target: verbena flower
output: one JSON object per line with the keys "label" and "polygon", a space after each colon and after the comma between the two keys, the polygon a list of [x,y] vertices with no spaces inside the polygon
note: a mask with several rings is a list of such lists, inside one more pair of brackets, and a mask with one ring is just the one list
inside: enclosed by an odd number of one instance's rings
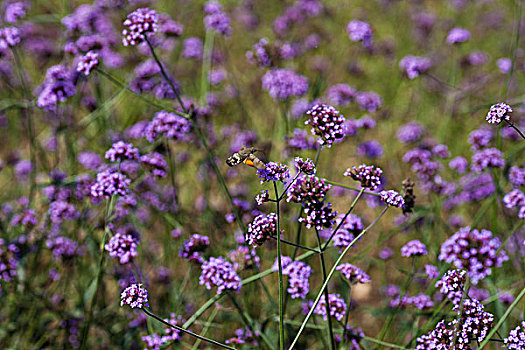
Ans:
{"label": "verbena flower", "polygon": [[160,111],[155,114],[151,122],[146,127],[144,130],[144,137],[150,142],[154,142],[157,138],[162,137],[183,141],[188,140],[188,137],[191,130],[191,123],[185,118],[170,112],[164,111]]}
{"label": "verbena flower", "polygon": [[63,200],[59,199],[50,203],[48,213],[50,217],[51,222],[58,224],[62,223],[63,220],[73,220],[78,218],[80,214],[76,209],[74,205]]}
{"label": "verbena flower", "polygon": [[303,299],[306,297],[309,291],[309,278],[312,273],[312,270],[310,266],[304,262],[300,261],[293,261],[285,266],[283,269],[283,275],[288,275],[288,285],[287,291],[290,295],[292,299],[300,298]]}
{"label": "verbena flower", "polygon": [[5,28],[0,28],[0,50],[6,50],[11,47],[13,47],[19,43],[20,43],[20,32],[18,28],[14,27],[3,27]]}
{"label": "verbena flower", "polygon": [[344,137],[345,136],[343,124],[345,122],[345,118],[332,106],[322,104],[320,105],[316,105],[305,113],[310,117],[305,122],[306,125],[310,125],[312,134],[318,137],[319,144],[330,148],[333,142]]}
{"label": "verbena flower", "polygon": [[419,256],[426,255],[427,253],[427,249],[425,245],[421,242],[418,240],[413,240],[405,244],[401,249],[401,255],[405,257]]}
{"label": "verbena flower", "polygon": [[386,191],[381,191],[380,193],[380,197],[387,205],[396,207],[401,208],[403,208],[405,204],[404,198],[397,192],[393,190],[390,190]]}
{"label": "verbena flower", "polygon": [[471,167],[472,171],[480,172],[488,168],[499,168],[504,167],[505,163],[502,152],[496,148],[487,148],[477,152],[472,156]]}
{"label": "verbena flower", "polygon": [[7,244],[4,240],[0,238],[0,281],[9,282],[13,280],[17,275],[17,271],[19,260],[17,256],[18,251],[18,247],[14,244]]}
{"label": "verbena flower", "polygon": [[257,204],[257,205],[261,205],[264,203],[269,201],[269,199],[270,199],[268,190],[264,190],[260,192],[260,193],[256,195],[255,200]]}
{"label": "verbena flower", "polygon": [[232,262],[235,270],[239,271],[256,268],[258,269],[260,266],[260,258],[257,254],[255,249],[244,245],[240,245],[234,250],[230,251],[227,255],[228,259]]}
{"label": "verbena flower", "polygon": [[409,305],[414,305],[417,309],[422,310],[425,308],[433,307],[434,305],[433,301],[431,300],[430,296],[423,294],[418,294],[420,295],[410,296],[404,295],[402,299],[400,295],[395,296],[390,302],[390,306],[393,308],[399,307],[403,307]]}
{"label": "verbena flower", "polygon": [[423,127],[420,123],[416,122],[410,122],[405,124],[397,129],[397,138],[400,142],[405,143],[411,143],[416,142],[422,138],[424,131]]}
{"label": "verbena flower", "polygon": [[252,246],[256,247],[260,246],[273,235],[277,235],[277,216],[274,212],[267,215],[263,214],[256,216],[253,221],[248,225],[247,234],[247,243]]}
{"label": "verbena flower", "polygon": [[228,36],[231,34],[231,28],[230,19],[227,15],[223,10],[221,5],[215,1],[210,1],[205,4],[204,9],[205,16],[204,19],[204,23],[206,30],[212,30],[223,35]]}
{"label": "verbena flower", "polygon": [[376,111],[381,107],[383,103],[383,99],[377,93],[373,92],[358,92],[356,96],[355,100],[361,110],[364,110],[372,113]]}
{"label": "verbena flower", "polygon": [[287,193],[287,202],[300,203],[305,207],[323,203],[328,191],[332,186],[332,185],[326,183],[326,180],[313,175],[300,174],[295,181],[290,187]]}
{"label": "verbena flower", "polygon": [[46,247],[52,251],[54,257],[64,259],[70,259],[74,257],[79,253],[78,247],[78,243],[69,238],[61,236],[56,236],[58,237],[49,238],[46,243]]}
{"label": "verbena flower", "polygon": [[190,262],[195,262],[201,264],[204,260],[202,254],[207,248],[211,244],[208,236],[197,234],[193,234],[189,240],[185,240],[180,249],[179,256],[185,259]]}
{"label": "verbena flower", "polygon": [[472,149],[477,150],[483,149],[489,145],[492,139],[492,131],[489,129],[482,128],[474,130],[469,134],[468,141],[470,145],[471,143]]}
{"label": "verbena flower", "polygon": [[130,234],[124,234],[117,232],[114,236],[110,238],[109,242],[105,246],[105,250],[109,252],[110,257],[114,258],[118,258],[121,264],[125,264],[129,262],[134,258],[138,256],[137,247],[139,242],[137,238]]}
{"label": "verbena flower", "polygon": [[318,230],[321,230],[325,228],[329,228],[333,226],[335,219],[337,215],[337,212],[332,210],[331,203],[322,202],[318,204],[313,204],[307,205],[304,209],[305,217],[300,217],[297,221],[305,223],[305,227],[309,229],[313,227]]}
{"label": "verbena flower", "polygon": [[128,15],[126,19],[123,23],[127,28],[122,31],[123,38],[122,41],[124,46],[134,46],[144,41],[145,37],[148,33],[152,33],[158,31],[158,17],[156,11],[148,8],[139,8]]}
{"label": "verbena flower", "polygon": [[14,2],[10,3],[6,6],[5,11],[4,18],[6,22],[11,23],[15,23],[20,19],[24,18],[26,15],[26,10],[27,10],[29,6],[27,3],[23,2]]}
{"label": "verbena flower", "polygon": [[413,79],[417,77],[422,73],[426,72],[430,68],[431,64],[431,60],[428,58],[417,56],[408,55],[402,58],[399,63],[399,67],[405,71],[409,79]]}
{"label": "verbena flower", "polygon": [[496,254],[501,245],[499,238],[492,238],[492,232],[484,229],[480,231],[467,226],[462,228],[454,234],[441,245],[441,251],[439,255],[439,259],[454,264],[455,268],[466,269],[473,284],[477,284],[481,280],[492,273],[492,268],[502,266],[502,263],[508,259],[507,253],[503,250]]}
{"label": "verbena flower", "polygon": [[196,37],[189,37],[183,41],[183,47],[182,54],[185,58],[201,60],[203,56],[203,45],[202,40]]}
{"label": "verbena flower", "polygon": [[455,170],[460,174],[461,174],[465,173],[468,169],[468,160],[461,156],[458,156],[450,160],[448,164],[450,168]]}
{"label": "verbena flower", "polygon": [[383,172],[380,168],[373,166],[367,166],[365,163],[357,167],[353,166],[345,171],[344,176],[349,176],[353,179],[360,182],[363,188],[368,188],[374,190],[381,185],[381,176]]}
{"label": "verbena flower", "polygon": [[[333,243],[334,247],[339,248],[340,252],[350,244],[354,239],[358,235],[363,231],[364,227],[363,223],[361,218],[351,213],[347,215],[345,221],[341,225],[333,237]],[[340,214],[335,221],[335,225],[336,227],[340,225],[341,221],[345,216],[345,214]],[[325,231],[321,231],[322,235],[326,235]],[[327,233],[331,234],[332,231],[328,231]]]}
{"label": "verbena flower", "polygon": [[226,290],[240,291],[242,283],[240,278],[237,274],[232,264],[221,257],[215,258],[211,256],[209,261],[204,261],[201,266],[202,272],[198,283],[205,286],[209,291],[214,286],[218,287],[217,294],[220,294]]}
{"label": "verbena flower", "polygon": [[252,46],[252,50],[246,52],[246,58],[250,64],[256,64],[260,67],[268,67],[272,65],[272,60],[270,55],[268,51],[268,47],[269,41],[267,38],[261,38],[257,43]]}
{"label": "verbena flower", "polygon": [[127,159],[132,160],[138,159],[139,155],[138,149],[133,146],[133,144],[122,141],[114,142],[111,147],[105,154],[105,158],[113,162],[120,162]]}
{"label": "verbena flower", "polygon": [[305,77],[297,74],[290,70],[284,69],[271,69],[262,77],[262,88],[267,91],[274,100],[279,101],[283,101],[292,96],[301,96],[305,94],[308,89],[308,79]]}
{"label": "verbena flower", "polygon": [[437,267],[433,265],[427,264],[424,266],[425,272],[425,273],[429,279],[434,279],[438,277],[439,276],[439,272]]}
{"label": "verbena flower", "polygon": [[149,307],[148,300],[148,293],[141,283],[137,284],[133,284],[126,288],[121,294],[121,306],[128,305],[132,308],[143,308],[144,306]]}
{"label": "verbena flower", "polygon": [[517,187],[521,186],[525,186],[525,167],[521,168],[516,166],[512,166],[509,171],[509,180],[513,186]]}
{"label": "verbena flower", "polygon": [[454,304],[459,303],[462,297],[463,293],[463,288],[466,281],[467,272],[464,270],[450,269],[452,270],[448,270],[440,280],[436,282],[435,287],[439,289],[440,293],[442,294]]}
{"label": "verbena flower", "polygon": [[357,91],[356,89],[346,84],[335,84],[328,89],[326,93],[327,99],[333,104],[337,106],[348,106],[354,99],[356,95]]}
{"label": "verbena flower", "polygon": [[447,43],[452,44],[461,43],[466,41],[470,39],[471,35],[469,31],[463,28],[454,28],[449,31],[449,32],[446,39]]}
{"label": "verbena flower", "polygon": [[279,181],[283,182],[290,177],[290,172],[287,166],[283,164],[276,162],[268,162],[264,169],[258,169],[257,172],[261,183],[275,181]]}
{"label": "verbena flower", "polygon": [[56,111],[57,104],[60,102],[65,102],[67,98],[76,94],[75,86],[73,81],[73,77],[68,68],[62,65],[56,65],[49,68],[46,73],[46,77],[37,100],[37,106],[47,111],[54,112]]}
{"label": "verbena flower", "polygon": [[515,328],[510,331],[508,337],[504,338],[504,343],[508,350],[516,350],[525,349],[525,321],[521,321],[521,323]]}
{"label": "verbena flower", "polygon": [[152,170],[152,174],[159,177],[167,177],[167,171],[168,165],[163,155],[156,152],[152,152],[154,153],[150,153],[140,156],[140,162],[144,165]]}
{"label": "verbena flower", "polygon": [[379,142],[375,140],[369,140],[371,141],[366,141],[359,144],[357,148],[357,152],[359,156],[371,158],[379,158],[383,156],[383,148]]}
{"label": "verbena flower", "polygon": [[307,175],[315,175],[317,169],[316,168],[314,162],[310,159],[307,158],[305,159],[299,157],[295,157],[294,161],[297,169],[301,172]]}
{"label": "verbena flower", "polygon": [[77,72],[83,73],[87,77],[95,67],[96,68],[99,64],[99,54],[95,52],[91,51],[90,51],[85,54],[86,55],[81,56],[76,68]]}
{"label": "verbena flower", "polygon": [[513,111],[511,107],[503,102],[501,102],[491,106],[488,113],[486,117],[487,122],[491,124],[500,124],[502,120],[510,121],[510,115]]}
{"label": "verbena flower", "polygon": [[370,25],[366,22],[358,20],[351,20],[347,25],[346,30],[349,37],[351,41],[357,42],[361,41],[366,48],[370,48],[372,44],[372,30]]}
{"label": "verbena flower", "polygon": [[[336,320],[340,321],[343,319],[346,309],[346,304],[344,299],[338,294],[333,293],[328,295],[329,308],[330,316],[335,318]],[[314,310],[314,314],[321,315],[325,321],[327,320],[326,305],[326,299],[323,295]]]}
{"label": "verbena flower", "polygon": [[367,283],[371,282],[370,277],[361,269],[349,263],[345,263],[337,266],[336,270],[341,272],[344,277],[352,284],[361,283]]}
{"label": "verbena flower", "polygon": [[501,74],[508,74],[510,71],[512,67],[512,61],[510,58],[504,57],[503,58],[499,58],[496,62],[496,64]]}
{"label": "verbena flower", "polygon": [[131,184],[131,180],[121,173],[115,170],[111,169],[107,169],[98,173],[96,181],[91,187],[91,194],[93,198],[102,197],[109,198],[113,195],[117,195],[126,196],[129,192],[128,186]]}
{"label": "verbena flower", "polygon": [[344,334],[344,339],[338,334],[334,335],[335,339],[337,343],[345,342],[348,350],[362,350],[359,344],[361,340],[365,337],[365,335],[361,328],[354,328],[349,325],[346,325],[346,331]]}

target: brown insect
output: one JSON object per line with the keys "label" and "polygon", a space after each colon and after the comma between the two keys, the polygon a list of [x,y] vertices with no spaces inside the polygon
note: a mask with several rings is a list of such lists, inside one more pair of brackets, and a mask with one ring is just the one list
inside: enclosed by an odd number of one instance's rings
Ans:
{"label": "brown insect", "polygon": [[226,164],[231,167],[235,166],[241,163],[245,164],[258,169],[263,169],[266,167],[265,163],[254,154],[261,151],[253,147],[247,147],[243,146],[239,151],[235,153],[231,156],[226,159]]}

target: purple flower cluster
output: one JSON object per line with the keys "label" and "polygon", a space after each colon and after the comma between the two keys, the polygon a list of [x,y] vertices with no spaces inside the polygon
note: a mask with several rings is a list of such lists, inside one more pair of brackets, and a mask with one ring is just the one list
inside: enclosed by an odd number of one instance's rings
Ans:
{"label": "purple flower cluster", "polygon": [[502,120],[510,121],[510,113],[514,112],[513,111],[512,108],[508,105],[502,102],[501,102],[491,106],[488,113],[486,117],[487,122],[491,124],[500,124]]}
{"label": "purple flower cluster", "polygon": [[127,28],[122,31],[123,38],[122,40],[124,47],[129,45],[134,46],[144,41],[146,34],[158,31],[158,17],[156,11],[148,8],[139,8],[128,15],[126,19],[123,23]]}
{"label": "purple flower cluster", "polygon": [[15,244],[6,244],[4,240],[0,238],[0,281],[9,282],[17,275],[18,259],[16,255],[18,249]]}
{"label": "purple flower cluster", "polygon": [[267,91],[274,100],[279,101],[283,101],[292,96],[301,96],[305,94],[308,89],[308,79],[305,77],[297,74],[290,70],[284,69],[271,69],[262,77],[262,88]]}
{"label": "purple flower cluster", "polygon": [[272,60],[270,55],[268,51],[268,47],[269,41],[267,38],[261,38],[257,43],[253,45],[252,50],[246,52],[246,58],[250,64],[256,64],[260,67],[268,67],[272,65]]}
{"label": "purple flower cluster", "polygon": [[105,246],[105,250],[109,252],[110,257],[114,258],[118,258],[121,264],[125,264],[129,262],[134,258],[138,256],[137,247],[139,242],[137,238],[130,234],[116,233],[109,241]]}
{"label": "purple flower cluster", "polygon": [[521,168],[516,166],[512,166],[509,171],[509,180],[512,185],[516,187],[523,186],[525,186],[525,167]]}
{"label": "purple flower cluster", "polygon": [[[141,338],[146,345],[148,350],[160,350],[164,344],[171,343],[175,341],[180,340],[180,331],[172,327],[168,327],[164,329],[164,335],[160,336],[159,334],[155,333],[145,336]],[[172,312],[169,319],[164,319],[164,321],[174,325],[180,326],[182,323],[182,316],[177,316]]]}
{"label": "purple flower cluster", "polygon": [[273,235],[277,235],[277,216],[274,212],[267,215],[263,214],[256,216],[253,221],[248,225],[247,234],[247,243],[252,246],[256,247],[260,246]]}
{"label": "purple flower cluster", "polygon": [[77,72],[83,73],[87,77],[95,67],[96,68],[99,64],[99,54],[95,52],[91,51],[90,51],[85,54],[86,55],[81,56],[78,63],[76,68]]}
{"label": "purple flower cluster", "polygon": [[337,106],[348,106],[354,99],[356,95],[357,91],[356,89],[346,84],[335,84],[328,89],[326,93],[327,99],[332,103]]}
{"label": "purple flower cluster", "polygon": [[20,32],[18,28],[14,27],[3,27],[5,28],[0,28],[0,50],[3,51],[7,50],[10,47],[12,47],[20,43]]}
{"label": "purple flower cluster", "polygon": [[91,187],[91,196],[95,198],[102,197],[109,198],[114,195],[126,196],[129,192],[128,186],[131,184],[131,180],[121,173],[113,169],[106,169],[98,173],[96,181]]}
{"label": "purple flower cluster", "polygon": [[[312,273],[312,270],[310,266],[304,262],[300,261],[291,261],[291,258],[283,256],[282,259],[283,270],[283,275],[288,276],[288,285],[287,292],[291,295],[292,299],[300,298],[303,299],[305,298],[309,291],[309,278]],[[273,268],[275,271],[278,265],[277,258]]]}
{"label": "purple flower cluster", "polygon": [[190,262],[194,262],[202,264],[204,260],[202,254],[210,244],[209,237],[203,235],[197,234],[193,234],[189,240],[185,240],[180,249],[179,256],[185,259]]}
{"label": "purple flower cluster", "polygon": [[49,68],[47,71],[45,80],[38,97],[37,102],[37,106],[47,111],[54,112],[58,103],[66,101],[67,97],[73,96],[76,92],[72,74],[67,67],[60,65],[56,65]]}
{"label": "purple flower cluster", "polygon": [[74,205],[63,200],[57,200],[52,202],[51,201],[48,212],[51,222],[56,224],[60,224],[64,220],[73,220],[79,217],[79,212],[76,210]]}
{"label": "purple flower cluster", "polygon": [[489,129],[483,128],[479,128],[481,129],[476,129],[472,131],[469,135],[468,140],[469,144],[471,144],[473,150],[480,150],[488,146],[490,143],[492,139],[492,131]]}
{"label": "purple flower cluster", "polygon": [[409,55],[402,58],[399,63],[399,67],[406,72],[408,78],[413,79],[417,77],[422,73],[426,72],[430,68],[431,64],[431,60],[429,58]]}
{"label": "purple flower cluster", "polygon": [[155,114],[151,122],[144,128],[144,136],[148,141],[153,143],[157,138],[162,137],[184,141],[188,139],[188,135],[191,130],[191,123],[185,118],[170,112],[160,111]]}
{"label": "purple flower cluster", "polygon": [[164,157],[160,154],[156,152],[152,152],[154,153],[149,153],[141,156],[140,159],[141,164],[145,165],[152,170],[152,174],[159,177],[163,177],[167,176],[167,171],[168,165]]}
{"label": "purple flower cluster", "polygon": [[404,245],[401,249],[401,255],[405,257],[419,256],[426,255],[427,253],[427,249],[425,245],[421,242],[418,240],[413,240]]}
{"label": "purple flower cluster", "polygon": [[189,37],[183,41],[183,49],[182,53],[183,57],[190,59],[194,59],[201,60],[203,56],[203,45],[202,40],[196,37]]}
{"label": "purple flower cluster", "polygon": [[290,172],[287,166],[283,164],[276,162],[268,162],[264,169],[258,169],[257,174],[259,177],[261,184],[265,182],[278,181],[284,182],[288,178],[290,177]]}
{"label": "purple flower cluster", "polygon": [[27,3],[23,2],[11,2],[6,6],[5,11],[4,18],[6,22],[11,23],[15,23],[20,19],[24,18],[26,16],[26,12],[29,6]]}
{"label": "purple flower cluster", "polygon": [[221,294],[223,291],[228,290],[240,291],[242,283],[240,278],[237,274],[232,264],[221,257],[215,258],[211,256],[209,261],[204,261],[201,266],[202,272],[198,283],[205,286],[209,291],[214,286],[218,287],[217,294]]}
{"label": "purple flower cluster", "polygon": [[434,303],[428,295],[424,294],[420,294],[413,296],[405,296],[401,299],[399,295],[394,298],[390,301],[390,306],[393,308],[399,307],[403,307],[407,305],[414,305],[417,309],[422,310],[425,308],[433,307]]}
{"label": "purple flower cluster", "polygon": [[370,276],[363,271],[363,270],[349,263],[345,263],[338,266],[336,270],[341,272],[346,279],[352,284],[363,283],[367,283],[371,282]]}
{"label": "purple flower cluster", "polygon": [[516,350],[525,349],[525,321],[522,321],[518,326],[510,331],[508,337],[505,338],[504,341],[505,346],[510,350]]}
{"label": "purple flower cluster", "polygon": [[[344,299],[338,294],[333,293],[328,295],[328,299],[330,316],[336,318],[336,320],[341,321],[343,318],[347,307]],[[326,307],[326,301],[325,297],[322,297],[314,310],[314,314],[322,316],[324,320],[327,320]]]}
{"label": "purple flower cluster", "polygon": [[235,270],[239,271],[256,268],[259,268],[260,264],[260,259],[257,255],[255,249],[244,245],[239,245],[236,249],[229,252],[227,256],[233,264]]}
{"label": "purple flower cluster", "polygon": [[363,188],[368,188],[374,190],[381,186],[381,176],[383,172],[380,168],[373,166],[367,166],[366,164],[362,164],[357,167],[353,166],[345,171],[344,176],[349,176],[353,179],[360,182]]}
{"label": "purple flower cluster", "polygon": [[55,258],[70,259],[76,256],[78,252],[78,244],[74,241],[66,237],[58,236],[59,237],[49,238],[46,243],[46,247],[51,250]]}
{"label": "purple flower cluster", "polygon": [[412,143],[416,142],[420,140],[424,133],[423,127],[420,123],[416,122],[410,122],[405,124],[397,129],[397,138],[400,142],[408,144],[408,143]]}
{"label": "purple flower cluster", "polygon": [[361,218],[355,215],[350,213],[346,218],[342,224],[341,224],[341,220],[346,216],[343,214],[339,215],[335,221],[335,225],[337,226],[341,225],[334,235],[333,237],[334,247],[339,248],[340,252],[349,245],[355,238],[358,235],[363,231],[364,227]]}
{"label": "purple flower cluster", "polygon": [[236,329],[234,333],[235,333],[235,337],[230,338],[225,341],[226,344],[243,344],[250,343],[250,344],[253,348],[257,348],[259,345],[255,337],[259,337],[261,335],[257,332],[254,333],[247,327],[244,328]]}
{"label": "purple flower cluster", "polygon": [[333,142],[344,137],[345,136],[344,127],[345,118],[332,106],[322,104],[320,105],[316,105],[305,113],[310,117],[305,123],[306,125],[310,125],[312,134],[318,137],[318,143],[327,147],[330,148]]}
{"label": "purple flower cluster", "polygon": [[508,193],[504,196],[503,201],[506,207],[510,209],[512,209],[516,207],[519,208],[518,211],[518,218],[522,219],[525,218],[525,194],[521,191],[517,189],[514,189]]}
{"label": "purple flower cluster", "polygon": [[492,232],[484,229],[480,231],[471,228],[467,226],[462,228],[444,242],[441,246],[441,251],[439,255],[439,260],[443,260],[449,263],[453,263],[456,268],[462,269],[466,269],[473,284],[477,284],[481,280],[492,273],[492,267],[501,267],[503,262],[508,260],[507,253],[503,250],[496,254],[501,245],[499,238],[492,238]]}
{"label": "purple flower cluster", "polygon": [[466,41],[471,38],[471,33],[467,30],[463,28],[454,28],[449,31],[449,32],[446,39],[447,43],[452,44],[461,43]]}
{"label": "purple flower cluster", "polygon": [[463,293],[463,287],[466,280],[467,272],[464,270],[450,269],[452,270],[448,270],[440,280],[436,282],[435,287],[439,289],[440,293],[444,295],[448,299],[455,305],[459,303],[462,297]]}
{"label": "purple flower cluster", "polygon": [[231,34],[231,28],[230,19],[227,15],[223,10],[221,5],[216,1],[210,1],[205,4],[204,8],[204,12],[206,15],[204,18],[204,23],[206,30],[212,30],[223,35],[228,36]]}
{"label": "purple flower cluster", "polygon": [[371,48],[372,44],[372,30],[370,25],[366,22],[358,20],[351,20],[347,25],[346,30],[349,37],[351,41],[357,42],[362,41],[364,48]]}
{"label": "purple flower cluster", "polygon": [[393,190],[389,190],[385,191],[385,190],[380,192],[380,197],[387,205],[396,207],[400,208],[404,208],[405,204],[404,198],[397,192]]}
{"label": "purple flower cluster", "polygon": [[362,350],[359,344],[361,340],[365,337],[365,335],[361,328],[354,328],[347,324],[344,334],[344,339],[339,335],[335,335],[335,340],[339,343],[344,342],[348,350]]}
{"label": "purple flower cluster", "polygon": [[124,290],[121,294],[121,306],[128,305],[132,308],[138,308],[149,307],[148,300],[148,293],[141,283],[137,284],[133,284],[126,288]]}
{"label": "purple flower cluster", "polygon": [[139,155],[139,150],[133,146],[133,144],[122,141],[114,142],[111,147],[105,154],[105,158],[113,162],[120,162],[126,160],[134,160],[138,159]]}
{"label": "purple flower cluster", "polygon": [[496,148],[489,148],[478,151],[472,157],[471,163],[471,168],[473,171],[480,172],[488,168],[501,168],[505,166],[505,161],[503,157],[503,153]]}
{"label": "purple flower cluster", "polygon": [[312,160],[307,158],[305,159],[299,157],[295,157],[294,161],[295,161],[296,168],[301,172],[307,175],[315,175],[316,171],[317,170],[313,161]]}
{"label": "purple flower cluster", "polygon": [[270,199],[268,190],[263,190],[258,194],[256,195],[255,200],[257,204],[257,205],[261,205],[264,203],[269,201],[269,199]]}

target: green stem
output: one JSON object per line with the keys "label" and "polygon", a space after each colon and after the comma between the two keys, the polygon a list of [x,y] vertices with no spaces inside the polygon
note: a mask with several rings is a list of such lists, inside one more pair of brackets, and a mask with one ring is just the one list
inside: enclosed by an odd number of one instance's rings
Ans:
{"label": "green stem", "polygon": [[517,2],[516,21],[517,22],[515,30],[515,38],[512,49],[511,68],[508,74],[507,74],[505,83],[502,95],[504,101],[506,99],[508,90],[515,68],[516,53],[520,38],[521,25],[522,15],[521,17],[522,9],[522,0],[518,0]]}
{"label": "green stem", "polygon": [[308,321],[312,315],[322,296],[325,288],[326,288],[337,267],[341,262],[346,254],[355,243],[370,229],[374,226],[385,213],[389,207],[387,206],[374,221],[359,234],[344,250],[340,255],[334,264],[328,275],[326,280],[323,284],[315,300],[303,322],[294,340],[289,348],[289,350],[293,349],[301,335]]}
{"label": "green stem", "polygon": [[202,67],[201,75],[200,98],[200,104],[204,106],[206,96],[209,89],[209,82],[208,75],[211,69],[212,57],[213,48],[214,42],[214,30],[207,30],[205,36],[204,49]]}
{"label": "green stem", "polygon": [[344,343],[347,332],[347,328],[349,319],[349,316],[351,304],[352,297],[351,299],[352,293],[352,286],[350,282],[348,282],[349,287],[348,296],[347,307],[345,313],[343,327],[344,325],[343,331],[342,342],[340,343]]}
{"label": "green stem", "polygon": [[359,192],[363,190],[364,195],[365,194],[377,196],[379,197],[381,195],[378,193],[368,191],[364,191],[363,187],[362,189],[351,186],[331,181],[325,179],[326,184],[327,183],[335,186],[353,190]]}
{"label": "green stem", "polygon": [[514,123],[509,122],[511,121],[505,120],[506,123],[510,125],[509,126],[513,128],[524,140],[525,138],[525,134],[518,128],[514,125]]}
{"label": "green stem", "polygon": [[197,334],[176,325],[174,325],[166,321],[144,308],[140,309],[147,315],[157,320],[162,323],[179,331],[190,335],[201,340],[205,341],[218,346],[225,349],[235,350],[235,348],[229,346],[216,341]]}
{"label": "green stem", "polygon": [[[284,318],[283,309],[284,299],[283,276],[282,270],[281,247],[281,243],[280,220],[280,212],[279,199],[278,199],[276,203],[277,225],[277,251],[278,267],[279,289],[279,349],[284,350]],[[278,192],[277,185],[275,181],[273,183],[276,198],[279,198]]]}
{"label": "green stem", "polygon": [[[203,337],[207,333],[209,329],[219,310],[218,308],[214,308],[206,323],[206,324],[201,334]],[[192,350],[197,350],[202,340],[201,339],[197,339],[197,340],[192,348]]]}
{"label": "green stem", "polygon": [[[330,312],[329,293],[328,288],[325,288],[324,294],[325,298],[325,305],[328,325],[330,342],[330,349],[335,350],[335,342],[333,333],[333,329],[331,317]],[[320,252],[318,255],[319,256],[320,264],[322,272],[323,282],[326,282],[326,269],[323,250],[322,252],[320,235],[318,230],[316,228],[316,235],[318,244],[318,248]]]}

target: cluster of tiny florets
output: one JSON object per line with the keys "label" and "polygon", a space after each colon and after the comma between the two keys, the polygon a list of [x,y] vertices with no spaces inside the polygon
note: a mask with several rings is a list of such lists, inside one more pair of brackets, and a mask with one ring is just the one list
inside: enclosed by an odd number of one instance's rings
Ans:
{"label": "cluster of tiny florets", "polygon": [[344,137],[345,134],[344,127],[345,118],[333,107],[328,105],[320,104],[321,105],[316,105],[305,113],[310,117],[305,123],[306,125],[310,125],[312,134],[318,137],[318,143],[329,148],[333,142]]}
{"label": "cluster of tiny florets", "polygon": [[472,157],[471,168],[473,171],[480,172],[488,168],[501,168],[505,166],[505,161],[503,157],[503,153],[496,148],[488,148],[479,151],[475,153]]}
{"label": "cluster of tiny florets", "polygon": [[140,156],[140,162],[147,167],[151,169],[153,175],[160,177],[164,177],[167,176],[167,171],[168,165],[163,155],[156,152],[152,152],[154,153],[150,153]]}
{"label": "cluster of tiny florets", "polygon": [[109,241],[105,246],[105,250],[109,252],[110,257],[118,258],[120,263],[125,264],[129,262],[134,258],[138,256],[137,247],[139,242],[135,237],[130,234],[126,234],[116,233]]}
{"label": "cluster of tiny florets", "polygon": [[336,270],[341,272],[344,277],[352,284],[361,283],[369,283],[371,280],[368,274],[367,274],[361,269],[349,263],[345,263],[338,266]]}
{"label": "cluster of tiny florets", "polygon": [[279,181],[283,182],[286,179],[290,177],[290,172],[287,166],[283,164],[276,162],[268,162],[265,167],[265,168],[256,170],[258,175],[261,183],[273,181]]}
{"label": "cluster of tiny florets", "polygon": [[307,158],[305,159],[298,157],[297,156],[294,160],[295,162],[296,168],[301,172],[307,175],[315,175],[317,169],[316,168],[314,162],[310,159]]}
{"label": "cluster of tiny florets", "polygon": [[138,159],[139,155],[138,149],[133,146],[133,144],[122,141],[114,142],[112,146],[105,154],[105,158],[112,162],[127,160],[134,160]]}
{"label": "cluster of tiny florets", "polygon": [[405,205],[405,201],[402,195],[401,195],[397,192],[393,190],[386,190],[380,192],[380,197],[387,205],[397,207],[402,209]]}
{"label": "cluster of tiny florets", "polygon": [[514,112],[513,111],[512,108],[508,105],[502,102],[501,102],[491,106],[488,113],[486,117],[487,122],[491,124],[500,124],[502,120],[510,121],[510,113]]}
{"label": "cluster of tiny florets", "polygon": [[144,128],[144,137],[150,142],[154,142],[159,137],[163,137],[171,139],[184,141],[188,139],[188,135],[191,130],[191,123],[185,118],[170,112],[164,111],[160,111],[155,114],[151,122]]}
{"label": "cluster of tiny florets", "polygon": [[184,241],[180,249],[179,256],[185,259],[190,262],[194,262],[201,263],[204,261],[202,254],[210,244],[209,237],[203,235],[197,234],[193,234],[189,240]]}
{"label": "cluster of tiny florets", "polygon": [[525,321],[522,321],[517,327],[510,331],[508,337],[505,338],[504,341],[505,346],[510,350],[518,350],[525,349]]}
{"label": "cluster of tiny florets", "polygon": [[247,243],[252,246],[256,247],[260,246],[273,235],[277,235],[277,216],[274,212],[267,215],[263,214],[256,216],[253,221],[248,225],[247,234]]}
{"label": "cluster of tiny florets", "polygon": [[435,287],[439,288],[440,293],[442,294],[453,303],[455,304],[459,303],[463,294],[463,287],[465,283],[467,274],[465,270],[451,269],[453,270],[448,270],[445,274],[440,280],[436,282]]}
{"label": "cluster of tiny florets", "polygon": [[81,57],[77,65],[77,72],[83,73],[86,77],[90,74],[92,70],[98,66],[99,62],[99,54],[95,52],[91,51],[90,51]]}
{"label": "cluster of tiny florets", "polygon": [[142,284],[132,284],[124,290],[121,294],[121,306],[128,305],[132,308],[143,308],[144,306],[149,307],[148,300],[148,291],[144,288]]}
{"label": "cluster of tiny florets", "polygon": [[362,164],[357,167],[353,166],[345,171],[344,176],[349,176],[353,179],[360,182],[363,188],[368,188],[374,190],[381,185],[381,176],[383,172],[380,168],[370,165]]}
{"label": "cluster of tiny florets", "polygon": [[158,17],[156,11],[148,8],[139,8],[128,15],[126,20],[123,23],[127,28],[122,31],[123,38],[122,40],[124,47],[129,45],[134,46],[144,41],[146,34],[158,31]]}
{"label": "cluster of tiny florets", "polygon": [[425,245],[421,242],[418,240],[413,240],[404,245],[401,249],[401,255],[405,257],[419,256],[428,254],[427,253],[427,249]]}
{"label": "cluster of tiny florets", "polygon": [[242,283],[240,278],[237,274],[232,264],[221,257],[216,258],[212,257],[208,261],[204,261],[201,266],[202,272],[198,283],[205,286],[209,291],[214,286],[218,287],[217,294],[221,294],[223,291],[228,290],[239,291],[241,287]]}
{"label": "cluster of tiny florets", "polygon": [[131,184],[131,180],[121,173],[112,169],[108,169],[102,171],[98,173],[95,183],[91,187],[91,194],[93,198],[102,197],[109,198],[114,195],[119,195],[124,196],[129,193],[129,188],[127,187]]}
{"label": "cluster of tiny florets", "polygon": [[[347,306],[345,300],[338,294],[333,293],[328,295],[329,310],[330,316],[335,318],[336,320],[340,321],[343,319]],[[324,320],[327,320],[327,316],[326,301],[325,297],[323,296],[318,303],[313,313],[322,316]]]}

